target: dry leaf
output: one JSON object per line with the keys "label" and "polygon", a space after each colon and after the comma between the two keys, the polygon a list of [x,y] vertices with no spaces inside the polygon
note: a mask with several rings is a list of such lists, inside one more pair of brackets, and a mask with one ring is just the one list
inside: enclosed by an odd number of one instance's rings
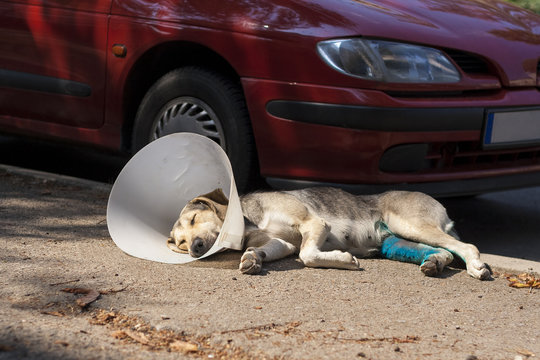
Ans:
{"label": "dry leaf", "polygon": [[57,311],[42,311],[41,314],[50,315],[59,317],[63,317],[66,316],[62,313]]}
{"label": "dry leaf", "polygon": [[84,294],[86,295],[76,300],[77,305],[78,305],[82,308],[86,307],[91,303],[95,301],[99,298],[100,294],[101,293],[97,291],[92,289],[80,288],[65,288],[61,291],[77,294]]}
{"label": "dry leaf", "polygon": [[509,281],[509,286],[516,288],[529,288],[532,290],[533,288],[540,289],[540,279],[536,279],[532,274],[522,273],[523,274],[515,275],[509,274],[505,274],[506,279]]}
{"label": "dry leaf", "polygon": [[124,339],[128,337],[128,335],[123,330],[119,330],[117,331],[113,331],[115,332],[111,333],[111,336],[116,339]]}
{"label": "dry leaf", "polygon": [[515,351],[521,355],[523,355],[527,357],[535,357],[536,355],[532,352],[527,350],[519,349]]}
{"label": "dry leaf", "polygon": [[100,294],[98,291],[92,290],[86,295],[76,300],[76,302],[80,307],[84,308],[86,307],[91,303],[95,301],[99,298]]}
{"label": "dry leaf", "polygon": [[149,345],[150,343],[150,341],[145,334],[132,331],[128,329],[127,329],[123,331],[125,332],[125,334],[132,339],[144,345]]}
{"label": "dry leaf", "polygon": [[103,311],[100,311],[95,315],[91,321],[92,324],[101,325],[105,325],[109,323],[114,320],[117,316],[115,313],[111,312],[107,312],[102,310]]}
{"label": "dry leaf", "polygon": [[190,352],[194,352],[198,351],[199,348],[197,344],[195,344],[179,340],[176,340],[169,345],[170,349],[174,351]]}

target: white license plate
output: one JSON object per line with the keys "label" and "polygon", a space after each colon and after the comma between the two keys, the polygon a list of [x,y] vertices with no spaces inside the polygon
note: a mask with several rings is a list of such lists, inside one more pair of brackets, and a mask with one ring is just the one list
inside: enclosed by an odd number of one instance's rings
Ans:
{"label": "white license plate", "polygon": [[500,110],[491,110],[487,112],[486,121],[484,131],[483,144],[485,148],[498,147],[513,147],[540,144],[540,109],[525,109],[523,110],[508,111]]}

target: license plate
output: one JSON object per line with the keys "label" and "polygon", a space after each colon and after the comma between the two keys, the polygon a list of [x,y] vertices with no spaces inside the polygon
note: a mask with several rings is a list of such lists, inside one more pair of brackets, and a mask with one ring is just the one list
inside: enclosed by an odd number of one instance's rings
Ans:
{"label": "license plate", "polygon": [[485,148],[502,147],[514,147],[540,144],[540,109],[530,109],[506,111],[502,110],[488,110],[484,129],[483,144]]}

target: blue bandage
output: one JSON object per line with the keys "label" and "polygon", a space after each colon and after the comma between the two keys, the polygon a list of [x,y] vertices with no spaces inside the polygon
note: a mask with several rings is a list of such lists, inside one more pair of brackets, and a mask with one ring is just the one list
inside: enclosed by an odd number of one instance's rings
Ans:
{"label": "blue bandage", "polygon": [[388,259],[417,264],[422,265],[430,256],[439,252],[439,249],[427,245],[409,241],[399,238],[394,235],[391,235],[384,240],[382,244],[381,253],[382,256]]}
{"label": "blue bandage", "polygon": [[421,265],[432,255],[440,252],[442,250],[427,245],[406,240],[398,237],[389,230],[387,225],[380,220],[377,224],[379,232],[387,233],[388,235],[383,241],[381,249],[381,254],[384,258]]}

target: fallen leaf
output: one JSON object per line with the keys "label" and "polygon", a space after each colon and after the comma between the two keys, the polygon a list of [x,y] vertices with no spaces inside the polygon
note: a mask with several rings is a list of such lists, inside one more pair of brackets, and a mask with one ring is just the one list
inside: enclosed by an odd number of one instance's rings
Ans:
{"label": "fallen leaf", "polygon": [[43,311],[39,313],[46,315],[50,315],[59,317],[63,317],[66,316],[62,313],[57,311]]}
{"label": "fallen leaf", "polygon": [[86,307],[91,303],[95,301],[99,298],[100,294],[101,293],[97,291],[92,289],[80,288],[65,288],[61,291],[77,294],[84,294],[86,295],[82,297],[77,299],[76,302],[81,308],[85,308]]}
{"label": "fallen leaf", "polygon": [[59,341],[55,341],[54,344],[56,344],[61,345],[65,347],[69,346],[69,342],[68,344],[67,342],[58,340]]}
{"label": "fallen leaf", "polygon": [[127,336],[136,341],[144,345],[148,345],[151,343],[150,342],[146,335],[142,333],[135,332],[128,329],[127,329],[123,331]]}
{"label": "fallen leaf", "polygon": [[116,339],[124,339],[128,337],[124,330],[119,330],[117,331],[113,331],[115,332],[111,333],[111,336]]}
{"label": "fallen leaf", "polygon": [[537,356],[532,352],[527,350],[520,349],[517,349],[516,352],[527,357],[533,357]]}
{"label": "fallen leaf", "polygon": [[83,297],[80,298],[76,300],[76,302],[80,307],[84,308],[88,306],[91,303],[95,301],[99,298],[100,294],[100,293],[94,290],[93,290]]}
{"label": "fallen leaf", "polygon": [[540,289],[540,279],[536,279],[532,274],[522,273],[523,274],[516,275],[508,274],[504,274],[506,278],[509,282],[509,287],[519,288]]}
{"label": "fallen leaf", "polygon": [[118,316],[113,312],[99,311],[93,318],[91,321],[92,324],[101,325],[105,325],[109,323]]}
{"label": "fallen leaf", "polygon": [[194,352],[198,351],[199,348],[197,344],[190,343],[185,341],[177,340],[169,344],[169,348],[174,351],[190,352]]}

